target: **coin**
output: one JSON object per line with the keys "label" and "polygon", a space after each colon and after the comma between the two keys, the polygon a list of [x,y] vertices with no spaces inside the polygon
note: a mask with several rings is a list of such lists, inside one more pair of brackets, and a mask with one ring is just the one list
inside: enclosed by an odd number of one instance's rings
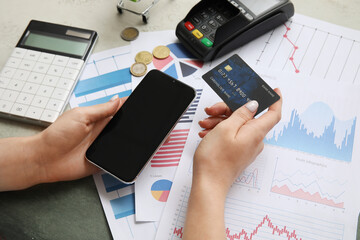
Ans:
{"label": "coin", "polygon": [[137,77],[141,77],[141,76],[145,75],[145,74],[147,71],[147,67],[144,63],[140,62],[137,62],[133,64],[130,69],[131,74]]}
{"label": "coin", "polygon": [[135,40],[138,37],[139,33],[138,29],[137,29],[133,27],[127,27],[129,28],[125,28],[121,33],[121,36],[124,40],[129,41]]}
{"label": "coin", "polygon": [[170,54],[170,49],[168,47],[164,46],[161,46],[161,45],[154,48],[153,53],[154,57],[158,58],[159,59],[163,59],[167,58]]}
{"label": "coin", "polygon": [[153,56],[150,52],[146,51],[142,51],[138,53],[137,53],[135,57],[135,61],[137,62],[141,62],[146,64],[146,65],[152,62]]}

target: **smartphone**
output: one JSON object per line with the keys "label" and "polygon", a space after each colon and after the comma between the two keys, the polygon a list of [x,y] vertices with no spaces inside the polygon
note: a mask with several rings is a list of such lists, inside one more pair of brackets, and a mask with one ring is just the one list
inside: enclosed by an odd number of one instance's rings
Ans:
{"label": "smartphone", "polygon": [[195,97],[196,93],[195,89],[157,70],[153,70],[148,73],[107,125],[87,150],[86,155],[87,160],[125,183],[133,183],[139,174],[153,156],[172,130],[181,116],[183,115]]}

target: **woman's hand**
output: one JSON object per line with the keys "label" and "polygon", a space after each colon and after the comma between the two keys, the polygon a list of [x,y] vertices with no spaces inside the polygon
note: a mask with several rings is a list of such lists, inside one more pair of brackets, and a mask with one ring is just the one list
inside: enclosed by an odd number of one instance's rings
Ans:
{"label": "woman's hand", "polygon": [[[241,172],[251,163],[262,150],[264,146],[263,140],[266,135],[281,118],[282,98],[273,104],[266,113],[256,119],[253,118],[258,106],[257,101],[251,101],[233,113],[230,110],[224,103],[217,104],[205,110],[211,117],[199,122],[200,125],[206,129],[198,134],[203,138],[194,156],[194,181],[204,178],[208,181],[214,182],[215,186],[219,185],[219,189],[223,189],[226,195],[228,189]],[[281,94],[279,90],[275,89],[278,94]]]}
{"label": "woman's hand", "polygon": [[76,108],[66,112],[61,116],[55,122],[42,132],[36,135],[29,137],[10,138],[6,139],[0,139],[0,191],[18,190],[27,188],[40,183],[71,180],[81,178],[94,173],[99,170],[94,166],[85,160],[85,153],[87,149],[121,106],[125,99],[120,99],[116,98],[107,103],[89,107]]}
{"label": "woman's hand", "polygon": [[[207,239],[209,240],[226,239],[225,232],[224,213],[225,201],[228,190],[234,181],[239,175],[256,157],[262,150],[264,146],[263,139],[269,131],[281,118],[281,113],[282,99],[271,106],[267,112],[257,119],[252,119],[256,112],[258,105],[257,101],[252,101],[232,113],[228,107],[224,104],[217,104],[212,107],[205,110],[211,117],[199,122],[200,126],[206,129],[198,134],[204,139],[200,142],[194,156],[193,181],[187,211],[183,240],[198,239]],[[281,91],[275,90],[279,95]]]}

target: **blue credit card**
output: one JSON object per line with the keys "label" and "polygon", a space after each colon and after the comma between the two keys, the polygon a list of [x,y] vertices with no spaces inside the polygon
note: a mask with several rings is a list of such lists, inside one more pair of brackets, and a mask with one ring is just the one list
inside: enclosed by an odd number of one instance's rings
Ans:
{"label": "blue credit card", "polygon": [[256,100],[259,104],[257,114],[267,108],[280,99],[279,95],[256,73],[236,54],[235,54],[202,76],[202,77],[207,83],[220,97],[229,107],[233,111],[234,111],[249,101]]}

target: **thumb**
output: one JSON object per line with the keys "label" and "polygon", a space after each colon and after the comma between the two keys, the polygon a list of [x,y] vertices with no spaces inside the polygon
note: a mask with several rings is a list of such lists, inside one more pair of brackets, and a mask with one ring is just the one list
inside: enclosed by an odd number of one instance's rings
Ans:
{"label": "thumb", "polygon": [[87,107],[84,107],[83,110],[85,114],[90,122],[96,122],[107,118],[113,116],[122,105],[124,101],[122,100],[124,99],[119,99],[117,95],[114,96],[114,97],[110,99],[110,101],[105,103]]}
{"label": "thumb", "polygon": [[250,101],[238,109],[226,120],[224,120],[230,122],[227,124],[229,124],[235,128],[240,129],[245,123],[253,118],[257,110],[259,105],[257,101],[255,100],[251,100],[253,101]]}

